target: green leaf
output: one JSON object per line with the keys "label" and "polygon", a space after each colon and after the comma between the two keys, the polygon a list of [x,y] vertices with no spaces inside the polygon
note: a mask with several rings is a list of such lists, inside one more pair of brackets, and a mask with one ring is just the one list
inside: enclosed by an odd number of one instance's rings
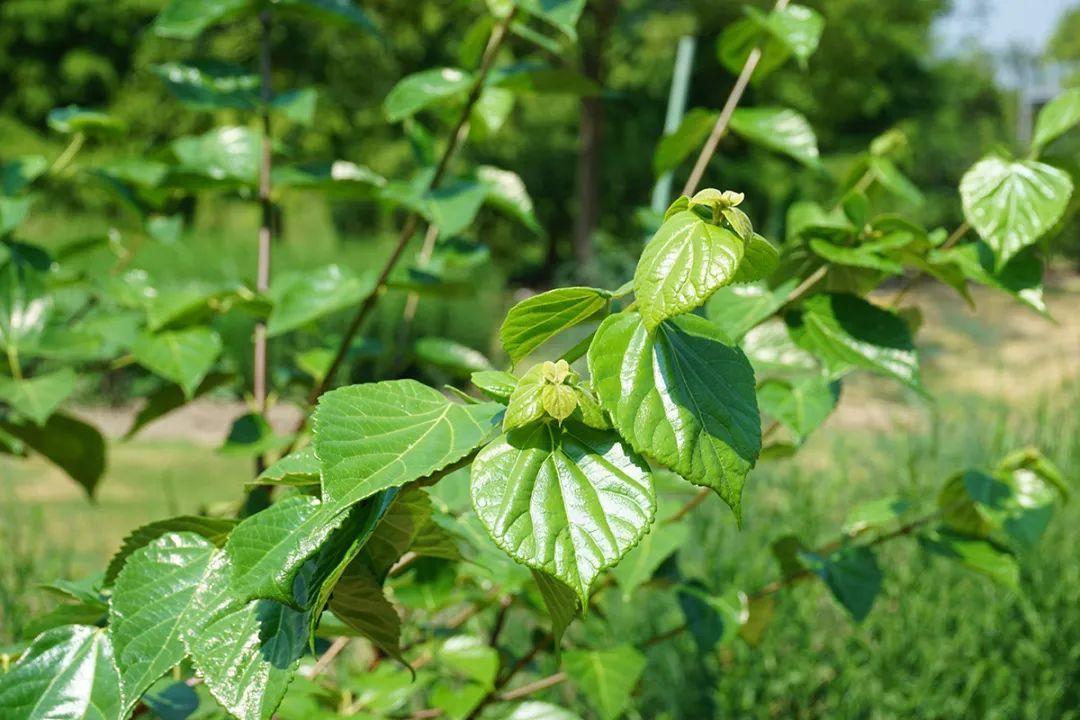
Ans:
{"label": "green leaf", "polygon": [[456,68],[443,67],[426,70],[409,75],[399,80],[384,100],[383,109],[389,122],[396,122],[411,116],[437,102],[463,93],[472,86],[474,79],[470,73]]}
{"label": "green leaf", "polygon": [[78,419],[55,412],[43,426],[31,424],[17,424],[7,421],[0,421],[0,429],[21,441],[29,448],[51,462],[82,486],[88,496],[92,497],[105,469],[106,446],[104,438],[96,428]]}
{"label": "green leaf", "polygon": [[527,61],[493,69],[489,76],[488,85],[512,91],[515,95],[536,94],[548,94],[584,97],[597,96],[603,93],[603,88],[595,81],[570,68],[562,67],[552,67],[543,63]]}
{"label": "green leaf", "polygon": [[804,68],[808,59],[816,50],[825,24],[824,19],[820,13],[804,5],[792,4],[782,9],[776,9],[768,14],[765,25],[769,33],[788,48],[792,54]]}
{"label": "green leaf", "polygon": [[684,116],[677,129],[663,137],[657,146],[652,159],[654,174],[659,175],[674,170],[689,156],[703,144],[715,125],[718,115],[716,111],[699,108],[693,108]]}
{"label": "green leaf", "polygon": [[640,453],[666,465],[691,482],[714,489],[740,517],[741,495],[746,475],[753,466],[762,446],[753,370],[740,349],[729,345],[725,336],[709,322],[692,314],[666,321],[650,336],[638,315],[625,313],[608,318],[601,326],[589,350],[588,359],[592,381],[603,408],[609,412],[617,430]]}
{"label": "green leaf", "polygon": [[6,718],[33,720],[51,718],[70,720],[115,720],[122,717],[119,681],[110,641],[105,629],[78,625],[68,625],[50,630],[37,637],[8,672],[0,674],[0,705]]}
{"label": "green leaf", "polygon": [[504,403],[508,402],[510,397],[517,385],[519,379],[510,373],[502,371],[482,371],[471,374],[471,382],[493,400]]}
{"label": "green leaf", "polygon": [[523,11],[535,16],[559,29],[572,39],[576,38],[576,25],[586,5],[586,0],[515,0],[517,6]]}
{"label": "green leaf", "polygon": [[629,601],[637,588],[650,580],[663,562],[687,542],[689,538],[689,528],[687,524],[678,523],[674,524],[656,524],[650,530],[620,564],[613,569],[612,573],[622,591],[624,599]]}
{"label": "green leaf", "polygon": [[207,375],[222,350],[222,340],[215,331],[207,327],[193,327],[188,329],[152,333],[143,333],[136,341],[132,348],[132,353],[136,361],[148,370],[179,385],[189,399],[193,398],[196,390]]}
{"label": "green leaf", "polygon": [[199,697],[195,690],[184,681],[171,682],[167,686],[163,680],[158,686],[160,690],[154,688],[141,699],[144,705],[161,720],[186,720],[197,711],[199,704]]}
{"label": "green leaf", "polygon": [[762,53],[755,77],[760,79],[783,65],[793,55],[805,70],[806,62],[816,49],[824,26],[824,20],[818,12],[801,5],[791,5],[766,14],[750,6],[743,8],[749,17],[729,25],[721,36],[717,47],[720,60],[729,71],[736,74],[740,72],[749,55],[755,47],[761,47]]}
{"label": "green leaf", "polygon": [[509,90],[497,87],[485,87],[473,107],[471,113],[471,120],[479,135],[486,137],[493,135],[499,131],[508,119],[513,109],[515,98],[514,93]]}
{"label": "green leaf", "polygon": [[112,585],[130,556],[138,550],[169,533],[178,533],[186,535],[195,534],[204,538],[217,547],[222,547],[238,521],[231,518],[219,518],[196,516],[179,516],[153,522],[139,527],[126,536],[120,548],[112,558],[105,573],[103,582],[107,586]]}
{"label": "green leaf", "polygon": [[506,214],[537,235],[542,237],[546,234],[536,218],[533,202],[521,177],[514,172],[487,165],[481,165],[476,168],[477,179],[487,188],[486,203]]}
{"label": "green leaf", "polygon": [[206,574],[215,546],[198,535],[190,533],[168,533],[132,553],[116,579],[109,612],[109,633],[112,640],[124,703],[124,716],[131,710],[150,686],[185,657],[185,649],[180,636],[187,623],[196,588]]}
{"label": "green leaf", "polygon": [[327,163],[311,163],[275,167],[272,174],[272,183],[274,187],[316,191],[330,197],[351,198],[368,198],[376,195],[378,191],[386,185],[387,180],[367,167],[343,160],[337,160]]}
{"label": "green leaf", "polygon": [[277,435],[263,416],[253,413],[246,413],[233,421],[228,435],[222,446],[217,449],[218,453],[223,455],[244,456],[260,456],[280,448],[289,442],[290,437]]}
{"label": "green leaf", "polygon": [[889,274],[900,275],[905,269],[901,263],[877,252],[870,246],[866,245],[854,247],[841,246],[819,238],[810,238],[809,243],[810,249],[817,255],[831,264],[876,270]]}
{"label": "green leaf", "polygon": [[758,388],[758,403],[761,411],[771,416],[794,433],[799,442],[805,441],[809,434],[823,423],[831,413],[839,400],[840,386],[838,382],[831,382],[818,375],[790,380],[782,379],[767,379]]}
{"label": "green leaf", "polygon": [[71,395],[75,388],[77,380],[76,374],[69,368],[63,368],[54,372],[38,375],[28,379],[18,379],[0,378],[0,398],[10,404],[19,414],[40,426],[44,425],[53,412]]}
{"label": "green leaf", "polygon": [[616,564],[645,534],[655,512],[655,495],[648,466],[611,431],[601,431],[571,422],[557,428],[546,423],[506,433],[483,449],[472,464],[471,493],[475,510],[496,544],[522,565],[551,574],[574,590],[585,605],[592,585],[602,570]]}
{"label": "green leaf", "polygon": [[560,650],[562,638],[567,628],[578,613],[579,602],[574,590],[561,581],[544,572],[531,568],[531,573],[552,623],[553,645],[558,656]]}
{"label": "green leaf", "polygon": [[750,141],[779,152],[783,153],[808,166],[816,168],[819,164],[819,154],[814,132],[806,118],[794,110],[783,108],[739,108],[733,113],[730,125],[732,130]]}
{"label": "green leaf", "polygon": [[873,550],[864,546],[848,546],[823,557],[814,553],[800,553],[800,559],[824,581],[837,600],[851,615],[856,622],[861,622],[868,614],[881,588],[883,577]]}
{"label": "green leaf", "polygon": [[772,316],[782,307],[788,296],[798,283],[798,280],[790,280],[771,290],[763,283],[727,286],[716,291],[705,304],[705,316],[722,330],[725,335],[738,342],[749,331]]}
{"label": "green leaf", "polygon": [[205,181],[226,186],[255,186],[261,161],[261,134],[246,127],[229,126],[213,129],[202,135],[178,138],[172,142],[171,148],[179,163],[178,172],[193,175]]}
{"label": "green leaf", "polygon": [[851,294],[823,294],[811,297],[803,302],[801,311],[790,311],[785,317],[792,340],[800,347],[810,352],[823,361],[831,378],[838,378],[857,368],[892,377],[921,392],[917,354],[908,326],[900,317]]}
{"label": "green leaf", "polygon": [[317,485],[321,483],[319,462],[314,451],[314,446],[309,446],[293,452],[278,460],[260,474],[255,482],[257,484],[264,484],[294,486],[302,486]]}
{"label": "green leaf", "polygon": [[469,377],[475,372],[492,369],[491,362],[480,352],[447,338],[431,337],[424,337],[417,340],[414,345],[414,352],[419,360],[447,371],[456,376],[463,378]]}
{"label": "green leaf", "polygon": [[270,600],[260,600],[239,604],[229,588],[228,580],[232,573],[227,554],[220,550],[211,561],[205,581],[198,586],[193,602],[188,630],[182,636],[185,646],[198,675],[203,678],[211,694],[226,710],[240,720],[269,720],[285,693],[307,644],[308,616]]}
{"label": "green leaf", "polygon": [[580,716],[559,706],[544,702],[534,701],[527,701],[515,705],[509,714],[505,716],[505,720],[581,720]]}
{"label": "green leaf", "polygon": [[959,185],[965,218],[982,238],[994,251],[997,258],[996,268],[1000,269],[1023,248],[1033,244],[1059,221],[1068,205],[1073,186],[1070,176],[1063,170],[1031,160],[1011,161],[995,156],[989,156],[982,159],[966,172]]}
{"label": "green leaf", "polygon": [[894,496],[888,496],[856,506],[848,512],[843,527],[843,534],[853,537],[868,531],[886,528],[893,525],[912,507],[912,503],[902,498]]}
{"label": "green leaf", "polygon": [[365,11],[352,0],[269,0],[272,6],[304,16],[330,23],[357,28],[378,35],[379,31]]}
{"label": "green leaf", "polygon": [[925,550],[936,555],[950,559],[969,569],[984,575],[996,582],[1014,591],[1019,591],[1020,573],[1017,560],[1008,550],[987,539],[968,536],[945,528],[934,530],[919,536],[920,545]]}
{"label": "green leaf", "polygon": [[196,60],[184,62],[169,62],[151,66],[151,71],[161,79],[169,91],[187,107],[200,110],[215,110],[226,108],[245,110],[257,110],[261,104],[261,82],[259,76],[240,66],[213,60]]}
{"label": "green leaf", "polygon": [[6,235],[20,226],[28,214],[34,199],[32,196],[18,198],[0,197],[0,237]]}
{"label": "green leaf", "polygon": [[273,307],[268,320],[267,328],[268,336],[275,337],[302,327],[330,314],[358,304],[374,290],[374,281],[368,276],[358,277],[348,270],[338,265],[330,265],[318,269],[293,272],[276,279],[270,291]]}
{"label": "green leaf", "polygon": [[53,298],[46,288],[45,273],[49,261],[46,257],[43,264],[36,256],[12,253],[10,258],[0,267],[0,345],[9,352],[33,348],[41,338],[53,312]]}
{"label": "green leaf", "polygon": [[45,157],[38,155],[27,155],[20,157],[16,157],[0,165],[0,195],[13,196],[20,192],[31,184],[38,178],[42,176],[48,168],[49,162]]}
{"label": "green leaf", "polygon": [[701,305],[719,288],[733,281],[744,251],[742,241],[730,231],[708,223],[691,211],[680,211],[666,221],[646,246],[639,260],[634,278],[636,300],[646,327],[652,332],[663,320],[688,312]]}
{"label": "green leaf", "polygon": [[918,206],[923,202],[924,198],[922,193],[897,167],[894,163],[885,157],[872,156],[867,160],[869,169],[873,174],[873,178],[886,190],[911,205]]}
{"label": "green leaf", "polygon": [[252,5],[251,0],[171,0],[154,20],[153,29],[158,36],[187,40],[193,40],[207,28],[216,23],[235,16],[241,11]]}
{"label": "green leaf", "polygon": [[206,283],[195,281],[172,287],[159,289],[147,302],[147,328],[153,332],[178,325],[187,325],[210,316],[215,309],[221,307],[222,303],[236,298],[239,287],[230,283]]}
{"label": "green leaf", "polygon": [[1037,256],[1035,247],[1026,248],[1012,258],[1001,269],[996,269],[995,252],[985,242],[977,241],[942,250],[933,250],[928,258],[931,268],[942,274],[941,267],[955,266],[964,278],[1011,294],[1021,302],[1044,315],[1048,314],[1043,295],[1043,264]]}
{"label": "green leaf", "polygon": [[401,620],[394,608],[384,596],[381,582],[377,579],[370,568],[362,558],[357,558],[350,563],[335,585],[329,606],[334,615],[349,627],[368,639],[384,652],[404,663],[400,645]]}
{"label": "green leaf", "polygon": [[1032,141],[1032,149],[1037,154],[1049,143],[1074,127],[1080,122],[1080,88],[1073,88],[1064,91],[1048,103],[1039,111],[1036,121]]}
{"label": "green leaf", "polygon": [[514,365],[538,347],[562,332],[589,320],[608,307],[611,296],[609,291],[586,287],[570,287],[556,289],[535,295],[520,302],[510,309],[498,332],[502,345]]}
{"label": "green leaf", "polygon": [[324,500],[329,504],[344,508],[385,488],[395,487],[425,477],[459,460],[479,446],[491,433],[502,406],[497,403],[457,405],[435,390],[412,380],[397,380],[339,388],[322,396],[314,415],[314,448],[322,464]]}
{"label": "green leaf", "polygon": [[[762,280],[770,276],[779,264],[780,257],[779,252],[768,240],[759,234],[753,233],[751,228],[752,237],[745,245],[744,255],[734,278],[733,283],[747,283]],[[736,208],[732,208],[724,212],[738,212]]]}
{"label": "green leaf", "polygon": [[718,644],[729,645],[739,634],[748,617],[748,599],[744,592],[730,591],[718,596],[708,592],[698,581],[679,587],[677,596],[680,607],[687,621],[687,625],[701,653],[705,654],[713,651]]}
{"label": "green leaf", "polygon": [[584,695],[590,706],[594,709],[601,720],[616,720],[629,705],[631,696],[646,666],[646,659],[639,651],[628,645],[620,645],[606,650],[580,650],[565,653],[564,666],[567,674]]}
{"label": "green leaf", "polygon": [[363,557],[379,582],[383,582],[392,566],[410,547],[422,528],[430,522],[433,512],[433,507],[426,493],[421,488],[408,488],[398,494],[379,521],[363,549]]}
{"label": "green leaf", "polygon": [[944,485],[938,499],[943,515],[943,521],[958,532],[980,536],[993,536],[1021,550],[1033,550],[1046,529],[1056,504],[1061,497],[1058,486],[1025,467],[991,476],[974,470],[956,474]]}
{"label": "green leaf", "polygon": [[[184,391],[178,384],[164,384],[145,397],[145,403],[138,412],[131,426],[125,434],[124,439],[129,439],[138,433],[142,428],[163,416],[185,405],[189,400]],[[233,377],[230,373],[210,372],[200,383],[190,399],[198,398],[232,381]]]}
{"label": "green leaf", "polygon": [[126,123],[103,112],[87,109],[74,105],[70,105],[62,108],[56,108],[50,111],[47,118],[47,124],[51,130],[66,135],[80,133],[91,135],[102,135],[115,136],[123,134],[127,128]]}

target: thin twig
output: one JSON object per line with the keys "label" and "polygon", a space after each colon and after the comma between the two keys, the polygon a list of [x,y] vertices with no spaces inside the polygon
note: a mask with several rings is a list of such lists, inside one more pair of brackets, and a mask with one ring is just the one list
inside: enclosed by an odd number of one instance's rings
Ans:
{"label": "thin twig", "polygon": [[712,492],[710,488],[703,487],[677,511],[662,522],[669,524],[675,523],[681,520],[699,505],[703,503]]}
{"label": "thin twig", "polygon": [[[420,223],[421,217],[415,212],[409,212],[396,243],[377,278],[374,291],[365,298],[352,319],[324,376],[312,389],[307,399],[306,408],[310,409],[330,386],[337,372],[347,355],[353,340],[385,290],[386,282]],[[427,192],[437,188],[445,177],[450,161],[466,138],[470,115],[484,88],[485,83],[506,37],[509,26],[516,14],[513,8],[492,30],[485,52],[468,97],[434,173],[426,188]],[[295,428],[296,435],[302,431],[306,423],[306,412]],[[286,448],[283,454],[290,452],[295,443],[295,439]]]}
{"label": "thin twig", "polygon": [[[699,156],[682,192],[683,196],[694,194],[721,139],[726,132],[732,116],[741,99],[762,56],[761,47],[755,47],[748,56],[741,71]],[[789,0],[777,0],[773,10],[780,11],[787,7]]]}
{"label": "thin twig", "polygon": [[[259,202],[261,210],[261,221],[258,233],[258,252],[256,282],[256,291],[262,295],[269,290],[273,212],[271,177],[272,167],[272,152],[270,104],[272,100],[272,71],[270,42],[271,24],[271,12],[265,9],[258,15],[261,27],[260,48],[261,101],[262,138],[259,183]],[[255,411],[261,415],[265,413],[267,405],[267,331],[265,321],[261,319],[255,323],[254,334],[253,365],[253,392]],[[255,459],[255,476],[259,475],[266,468],[265,455],[259,454]]]}
{"label": "thin twig", "polygon": [[307,675],[307,679],[313,680],[323,673],[346,646],[351,639],[347,637],[338,637],[333,642],[318,660]]}
{"label": "thin twig", "polygon": [[501,701],[509,701],[530,695],[558,684],[566,680],[567,676],[565,672],[560,672],[538,680],[502,694],[497,698]]}

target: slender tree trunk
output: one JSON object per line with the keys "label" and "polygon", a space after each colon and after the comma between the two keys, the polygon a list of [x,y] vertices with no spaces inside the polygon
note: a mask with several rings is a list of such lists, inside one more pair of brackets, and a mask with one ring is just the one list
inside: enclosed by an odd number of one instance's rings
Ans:
{"label": "slender tree trunk", "polygon": [[[259,200],[261,208],[261,221],[258,236],[258,261],[256,279],[256,291],[264,294],[269,288],[273,210],[271,180],[272,160],[270,103],[272,99],[270,38],[271,16],[269,11],[263,11],[259,17],[262,28],[260,44],[260,59],[262,114],[262,137],[259,185]],[[254,331],[253,379],[253,393],[256,410],[261,414],[265,413],[267,406],[267,381],[268,367],[266,325],[263,321],[258,321]],[[265,469],[265,458],[261,455],[256,458],[256,474]]]}
{"label": "slender tree trunk", "polygon": [[[579,142],[580,148],[577,167],[578,214],[576,218],[572,243],[574,260],[580,268],[587,268],[593,261],[593,236],[599,224],[602,202],[601,190],[604,128],[604,106],[602,97],[583,97],[580,102]],[[601,0],[591,6],[591,27],[582,28],[582,73],[602,87],[605,77],[604,54],[619,7],[619,0]]]}

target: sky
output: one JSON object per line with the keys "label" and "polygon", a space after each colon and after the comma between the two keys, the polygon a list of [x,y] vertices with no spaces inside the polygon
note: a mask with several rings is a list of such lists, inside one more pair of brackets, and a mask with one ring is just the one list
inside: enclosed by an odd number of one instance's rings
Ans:
{"label": "sky", "polygon": [[1013,45],[1019,45],[1035,52],[1041,51],[1052,34],[1059,18],[1068,8],[1080,6],[1080,0],[954,0],[954,10],[950,15],[939,20],[937,29],[947,48],[954,48],[972,40],[989,50],[1001,50]]}

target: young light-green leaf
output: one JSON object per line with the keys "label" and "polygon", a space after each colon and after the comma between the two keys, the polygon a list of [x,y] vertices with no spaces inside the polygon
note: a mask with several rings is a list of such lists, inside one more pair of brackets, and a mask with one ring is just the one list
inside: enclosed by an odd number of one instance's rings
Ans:
{"label": "young light-green leaf", "polygon": [[535,295],[520,302],[510,309],[499,331],[500,340],[512,363],[516,363],[547,341],[564,331],[589,320],[606,308],[612,294],[605,290],[587,287],[569,287],[556,289]]}
{"label": "young light-green leaf", "polygon": [[1042,107],[1038,114],[1032,140],[1032,148],[1037,154],[1049,143],[1080,123],[1080,87],[1066,90]]}
{"label": "young light-green leaf", "polygon": [[383,109],[389,122],[397,122],[406,118],[441,100],[465,92],[474,82],[473,76],[468,72],[455,68],[444,67],[425,70],[407,76],[398,81],[384,100]]}
{"label": "young light-green leaf", "polygon": [[734,233],[706,222],[692,211],[680,211],[666,221],[646,246],[639,260],[634,278],[634,288],[641,315],[647,328],[652,331],[664,320],[690,311],[706,302],[712,293],[733,281],[744,253],[743,243]]}
{"label": "young light-green leaf", "polygon": [[730,345],[723,333],[705,319],[689,314],[665,322],[651,335],[635,313],[623,313],[605,320],[589,350],[588,360],[593,384],[603,407],[609,412],[617,430],[637,451],[668,466],[694,484],[712,488],[740,515],[742,486],[761,449],[761,433],[753,370],[741,350]]}
{"label": "young light-green leaf", "polygon": [[497,545],[521,564],[549,573],[569,586],[585,604],[593,583],[603,569],[615,565],[644,535],[655,514],[655,495],[648,466],[611,431],[601,431],[571,422],[559,427],[543,423],[507,433],[484,448],[474,461],[471,476],[471,493],[475,510]]}
{"label": "young light-green leaf", "polygon": [[778,152],[783,153],[808,166],[815,167],[819,165],[819,153],[814,132],[806,118],[801,114],[788,108],[766,108],[741,108],[734,111],[731,120],[731,129],[748,140]]}
{"label": "young light-green leaf", "polygon": [[165,37],[188,40],[196,38],[209,26],[240,13],[244,9],[252,5],[252,0],[170,0],[154,21],[153,29],[156,34]]}
{"label": "young light-green leaf", "polygon": [[196,588],[207,572],[210,560],[217,548],[199,535],[184,532],[165,534],[133,553],[116,579],[109,609],[109,633],[112,640],[124,703],[124,715],[131,710],[150,686],[185,657],[181,633],[186,627]]}
{"label": "young light-green leaf", "polygon": [[771,416],[793,432],[801,443],[811,432],[822,424],[838,403],[840,387],[838,382],[831,382],[820,376],[809,376],[790,380],[777,378],[766,379],[758,388],[758,403],[761,411]]}
{"label": "young light-green leaf", "polygon": [[997,258],[996,268],[1000,269],[1023,248],[1033,244],[1056,224],[1067,208],[1074,185],[1068,173],[1058,168],[1031,160],[1012,161],[996,156],[989,156],[982,159],[966,172],[960,182],[960,193],[965,217],[978,234],[994,251]]}
{"label": "young light-green leaf", "polygon": [[270,337],[275,337],[308,325],[330,314],[358,304],[375,289],[373,280],[367,276],[359,277],[339,265],[330,265],[318,269],[290,273],[275,281],[270,294],[273,304],[267,325],[267,332]]}
{"label": "young light-green leaf", "polygon": [[0,378],[0,398],[7,402],[21,415],[31,420],[39,426],[43,426],[56,409],[74,391],[77,380],[75,372],[70,368],[65,367],[53,372],[37,375],[31,378],[23,379]]}
{"label": "young light-green leaf", "polygon": [[628,645],[621,645],[605,650],[579,650],[565,653],[564,666],[568,675],[581,690],[601,720],[616,720],[630,704],[632,693],[646,666],[646,659],[638,650]]}

